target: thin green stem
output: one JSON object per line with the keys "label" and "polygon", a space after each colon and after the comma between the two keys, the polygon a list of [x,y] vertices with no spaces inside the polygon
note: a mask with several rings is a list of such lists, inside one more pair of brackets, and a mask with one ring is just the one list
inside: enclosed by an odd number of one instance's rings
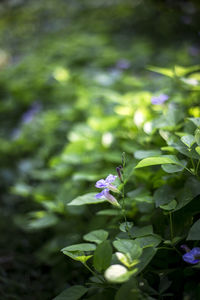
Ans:
{"label": "thin green stem", "polygon": [[191,157],[191,161],[194,172],[196,174],[194,161]]}
{"label": "thin green stem", "polygon": [[[129,237],[132,238],[131,234],[129,230],[126,216],[125,203],[125,187],[124,172],[122,175],[122,181],[123,185],[122,190],[122,212],[125,223],[126,224],[125,227]],[[126,164],[125,152],[123,152],[122,155],[122,165],[124,171]]]}
{"label": "thin green stem", "polygon": [[197,164],[196,171],[196,175],[198,175],[198,170],[200,163],[200,159]]}
{"label": "thin green stem", "polygon": [[172,212],[169,212],[170,226],[170,230],[171,242],[173,239],[174,234],[173,231],[173,223],[172,216]]}
{"label": "thin green stem", "polygon": [[181,256],[182,256],[181,252],[174,246],[172,248],[164,247],[159,247],[156,249],[161,250],[163,249],[164,250],[170,250],[175,251]]}
{"label": "thin green stem", "polygon": [[174,245],[173,248],[181,257],[182,255],[182,254]]}
{"label": "thin green stem", "polygon": [[97,277],[103,284],[104,282],[104,280],[90,268],[87,264],[88,263],[83,263],[86,268],[93,274],[93,276]]}
{"label": "thin green stem", "polygon": [[189,168],[185,167],[186,170],[193,175],[194,175],[194,171],[193,173]]}

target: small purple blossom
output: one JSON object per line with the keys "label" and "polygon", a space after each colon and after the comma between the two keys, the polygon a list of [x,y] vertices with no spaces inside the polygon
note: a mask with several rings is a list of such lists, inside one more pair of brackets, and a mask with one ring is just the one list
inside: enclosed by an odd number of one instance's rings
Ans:
{"label": "small purple blossom", "polygon": [[119,59],[121,60],[117,61],[116,67],[119,69],[123,69],[121,70],[125,69],[128,69],[130,66],[130,62],[126,59]]}
{"label": "small purple blossom", "polygon": [[160,94],[159,96],[155,96],[151,98],[151,103],[154,105],[158,105],[163,104],[167,99],[168,101],[169,96],[165,94]]}
{"label": "small purple blossom", "polygon": [[106,198],[111,204],[115,206],[120,207],[119,203],[118,202],[114,196],[109,193],[109,189],[105,188],[107,189],[105,189],[101,192],[99,193],[95,196],[97,199],[102,198]]}
{"label": "small purple blossom", "polygon": [[121,183],[123,183],[122,173],[123,171],[122,172],[123,167],[121,165],[117,167],[116,170],[118,174],[119,180],[120,178]]}
{"label": "small purple blossom", "polygon": [[183,245],[180,247],[186,250],[186,252],[182,257],[185,262],[192,264],[196,264],[200,262],[200,247],[195,247],[191,250],[185,245]]}
{"label": "small purple blossom", "polygon": [[34,117],[41,109],[41,104],[37,102],[34,102],[29,109],[29,110],[26,111],[22,116],[22,123],[30,123]]}
{"label": "small purple blossom", "polygon": [[96,182],[95,187],[102,189],[104,189],[99,193],[95,195],[97,196],[94,196],[98,199],[99,198],[106,198],[111,204],[115,206],[120,207],[119,203],[118,202],[114,196],[109,193],[110,190],[117,193],[120,193],[116,186],[115,186],[110,183],[114,182],[117,177],[117,176],[111,174],[107,176],[105,180],[104,179],[100,179],[100,180]]}
{"label": "small purple blossom", "polygon": [[117,177],[117,176],[110,174],[110,176],[109,174],[105,180],[103,179],[100,180],[96,182],[95,187],[103,189],[104,188],[106,188],[114,192],[120,193],[119,192],[119,191],[116,186],[115,186],[111,184]]}

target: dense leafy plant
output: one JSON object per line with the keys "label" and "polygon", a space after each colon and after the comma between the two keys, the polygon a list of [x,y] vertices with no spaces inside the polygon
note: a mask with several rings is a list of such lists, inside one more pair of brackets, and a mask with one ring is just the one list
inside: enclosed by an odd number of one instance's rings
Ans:
{"label": "dense leafy plant", "polygon": [[198,273],[200,258],[200,249],[198,245],[199,236],[200,190],[200,117],[188,117],[189,111],[199,115],[199,109],[191,99],[199,94],[198,81],[184,76],[199,68],[185,69],[176,66],[174,71],[155,68],[150,69],[173,78],[174,83],[184,84],[183,89],[188,89],[185,102],[181,97],[181,91],[171,96],[161,94],[151,99],[153,108],[155,104],[157,117],[149,121],[148,139],[146,139],[144,147],[134,151],[134,158],[123,152],[121,164],[116,166],[116,175],[109,174],[105,179],[97,180],[96,187],[103,190],[96,195],[93,193],[85,194],[74,199],[67,205],[71,207],[102,203],[102,201],[110,202],[111,208],[97,211],[96,218],[103,216],[107,220],[105,225],[91,231],[83,236],[84,243],[69,245],[62,249],[63,253],[74,260],[82,263],[91,273],[90,282],[83,286],[74,286],[64,291],[57,299],[72,297],[72,299],[78,299],[84,295],[84,299],[124,299],[125,295],[130,299],[162,299],[168,297],[182,298],[186,296],[191,299],[198,298],[200,287],[198,283]]}
{"label": "dense leafy plant", "polygon": [[[197,126],[189,118],[199,118],[199,66],[194,65],[198,63],[199,1],[190,1],[190,5],[185,1],[147,1],[113,0],[56,0],[17,0],[0,2],[0,35],[1,39],[0,60],[0,93],[1,101],[0,160],[1,164],[0,177],[1,199],[0,224],[2,235],[0,242],[0,298],[7,300],[14,299],[51,299],[65,288],[69,288],[64,293],[66,299],[71,294],[73,298],[82,297],[115,297],[116,291],[126,284],[120,293],[129,294],[129,288],[134,286],[138,293],[145,293],[144,289],[140,291],[145,279],[158,292],[159,279],[161,291],[166,283],[166,277],[173,282],[166,293],[182,294],[178,284],[174,284],[177,278],[188,278],[185,293],[188,298],[196,282],[190,270],[186,268],[184,277],[182,271],[187,264],[183,261],[195,262],[199,244],[184,241],[184,231],[181,222],[183,213],[193,201],[189,202],[192,195],[185,196],[190,184],[195,195],[198,170],[198,143],[190,136],[198,136]],[[130,280],[124,283],[111,283],[103,275],[112,264],[122,265],[117,270],[126,271],[125,277]],[[103,189],[97,199],[95,183],[111,174],[118,177],[112,184],[116,186],[120,193]],[[198,218],[198,209],[194,201],[193,211],[185,219],[185,236]],[[170,213],[174,230],[173,235],[183,239],[172,243],[182,255],[187,247],[194,249],[181,258],[170,244]],[[149,251],[151,256],[141,272],[136,271],[144,254]],[[93,280],[93,289],[88,289],[88,266],[99,278]],[[160,165],[141,168],[134,168],[144,158],[143,165],[154,161],[155,155]],[[169,256],[169,273],[162,277],[163,258]],[[145,248],[134,240],[144,237],[153,242]],[[176,211],[183,194],[188,204]],[[171,195],[170,201],[164,200],[160,203],[160,193]],[[166,69],[152,66],[173,66],[176,64],[194,67],[188,68],[177,66]],[[121,204],[119,208],[111,206],[101,195],[107,196],[108,201]],[[170,272],[178,266],[178,256],[182,273]],[[68,259],[59,251],[64,248],[68,255],[76,260]],[[186,157],[188,147],[196,157]],[[159,249],[167,239],[169,249]],[[101,254],[106,248],[107,258],[103,262]],[[118,240],[129,240],[125,246],[119,244]],[[76,245],[84,242],[84,248]]]}

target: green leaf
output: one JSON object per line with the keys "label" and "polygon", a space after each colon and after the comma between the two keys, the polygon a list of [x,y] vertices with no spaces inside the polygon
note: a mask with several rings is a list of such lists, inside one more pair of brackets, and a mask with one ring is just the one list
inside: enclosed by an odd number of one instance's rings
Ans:
{"label": "green leaf", "polygon": [[171,187],[167,185],[164,185],[159,188],[158,188],[154,194],[154,199],[156,207],[158,207],[162,205],[165,205],[171,202],[175,197],[175,196]]}
{"label": "green leaf", "polygon": [[135,242],[136,241],[139,244],[141,248],[154,247],[155,247],[161,243],[162,239],[160,236],[156,235],[150,235],[148,236],[140,237],[136,238]]}
{"label": "green leaf", "polygon": [[178,201],[178,203],[174,211],[176,211],[184,207],[185,206],[197,196],[200,195],[200,186],[199,181],[195,178],[190,176],[184,185],[183,189],[179,190],[176,197]]}
{"label": "green leaf", "polygon": [[97,247],[94,253],[93,262],[93,264],[95,268],[98,272],[102,272],[103,271],[107,268],[108,268],[111,262],[112,256],[112,248],[109,241],[107,239],[97,246]]}
{"label": "green leaf", "polygon": [[163,205],[160,205],[160,209],[161,208],[164,210],[168,210],[166,211],[173,210],[175,209],[177,205],[177,201],[175,200],[173,200],[167,204]]}
{"label": "green leaf", "polygon": [[197,126],[199,129],[200,127],[200,117],[198,118],[188,118],[192,123],[193,121],[193,124]]}
{"label": "green leaf", "polygon": [[142,249],[136,241],[128,239],[121,239],[113,242],[114,247],[120,252],[121,252],[127,255],[127,254],[129,255],[131,260],[133,260],[139,258],[142,252]]}
{"label": "green leaf", "polygon": [[140,168],[148,166],[164,164],[170,164],[181,165],[181,163],[177,158],[176,156],[172,155],[162,155],[164,156],[150,157],[146,158],[141,161],[137,164],[135,168]]}
{"label": "green leaf", "polygon": [[145,158],[150,157],[158,156],[162,154],[160,150],[139,150],[135,152],[134,153],[134,157],[137,159],[141,159]]}
{"label": "green leaf", "polygon": [[200,128],[196,129],[195,134],[195,140],[198,146],[200,146],[200,129],[198,129]]}
{"label": "green leaf", "polygon": [[96,213],[96,215],[107,216],[116,216],[120,215],[120,210],[112,209],[104,209],[106,210],[102,210]]}
{"label": "green leaf", "polygon": [[122,232],[126,232],[132,228],[133,224],[133,222],[124,222],[120,224],[119,228]]}
{"label": "green leaf", "polygon": [[136,279],[135,278],[131,278],[128,282],[124,283],[118,290],[117,292],[114,300],[125,300],[123,299],[130,300],[137,300],[142,299],[142,296],[139,289],[138,288],[138,284]]}
{"label": "green leaf", "polygon": [[69,252],[71,251],[63,250],[63,251],[61,250],[63,253],[64,254],[68,256],[74,260],[78,261],[84,264],[85,264],[87,260],[91,258],[94,255],[85,255],[83,251],[75,251]]}
{"label": "green leaf", "polygon": [[66,251],[64,250],[69,251],[94,251],[96,249],[96,245],[89,243],[80,243],[82,244],[77,244],[69,246],[66,247],[61,250],[62,251]]}
{"label": "green leaf", "polygon": [[91,204],[95,204],[100,203],[107,201],[106,199],[99,199],[95,198],[96,193],[87,193],[89,194],[85,194],[74,199],[69,203],[66,205],[70,206],[74,205],[75,206]]}
{"label": "green leaf", "polygon": [[187,240],[200,240],[200,219],[194,223],[191,228],[188,235]]}
{"label": "green leaf", "polygon": [[200,146],[197,146],[195,149],[195,150],[200,156]]}
{"label": "green leaf", "polygon": [[153,229],[152,225],[148,225],[140,228],[134,226],[131,230],[131,236],[134,238],[145,236],[152,234],[153,234]]}
{"label": "green leaf", "polygon": [[133,271],[128,271],[124,266],[117,264],[113,265],[112,265],[106,270],[104,275],[106,279],[110,282],[115,283],[121,283],[127,281],[135,272],[136,274],[137,269],[131,270]]}
{"label": "green leaf", "polygon": [[28,224],[26,229],[33,230],[37,230],[53,226],[58,222],[58,219],[56,215],[52,214],[48,214],[44,215],[44,217],[33,220],[31,220]]}
{"label": "green leaf", "polygon": [[137,196],[133,199],[138,202],[153,203],[153,197],[147,194],[144,194],[142,195]]}
{"label": "green leaf", "polygon": [[189,134],[187,135],[185,135],[181,137],[181,140],[188,148],[192,148],[191,147],[195,142],[195,137],[193,135]]}
{"label": "green leaf", "polygon": [[94,242],[98,244],[99,244],[105,240],[106,240],[108,236],[108,232],[104,230],[100,230],[102,229],[98,230],[92,231],[91,232],[83,236],[83,239],[87,241]]}
{"label": "green leaf", "polygon": [[88,289],[82,286],[78,285],[75,285],[65,290],[60,294],[53,299],[54,300],[77,300],[81,298],[88,290]]}
{"label": "green leaf", "polygon": [[187,161],[182,160],[181,162],[183,166],[168,164],[164,165],[161,165],[161,168],[167,173],[174,173],[183,171],[186,166],[187,162]]}
{"label": "green leaf", "polygon": [[180,140],[177,141],[172,143],[171,145],[178,151],[188,157],[191,158],[199,159],[199,157],[197,153],[195,151],[195,145],[193,145],[190,149]]}
{"label": "green leaf", "polygon": [[167,68],[163,68],[151,66],[147,66],[149,67],[147,69],[156,73],[158,73],[168,77],[173,78],[174,76],[175,75],[173,70]]}
{"label": "green leaf", "polygon": [[144,248],[143,251],[142,255],[140,257],[140,261],[138,265],[137,264],[137,269],[138,269],[136,273],[137,274],[139,274],[150,262],[156,253],[157,251],[157,249],[150,247],[146,248]]}
{"label": "green leaf", "polygon": [[130,256],[120,252],[116,252],[115,254],[118,260],[127,267],[130,268],[138,264],[139,262],[139,260],[137,259],[132,260],[130,257]]}

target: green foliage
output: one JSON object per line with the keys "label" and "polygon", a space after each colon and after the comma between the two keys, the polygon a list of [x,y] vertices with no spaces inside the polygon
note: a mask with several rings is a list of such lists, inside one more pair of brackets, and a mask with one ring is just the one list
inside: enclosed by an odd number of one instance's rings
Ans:
{"label": "green foliage", "polygon": [[105,270],[110,266],[112,255],[112,248],[109,241],[107,240],[108,241],[103,241],[102,243],[98,245],[94,253],[93,261],[94,267],[98,272],[101,272]]}
{"label": "green foliage", "polygon": [[[0,227],[2,232],[0,266],[1,289],[0,298],[7,300],[14,299],[51,299],[64,290],[56,299],[110,299],[163,299],[168,297],[194,299],[199,292],[197,266],[192,268],[182,259],[183,251],[181,244],[187,244],[191,248],[199,246],[200,148],[200,111],[199,107],[200,85],[200,75],[198,61],[198,23],[199,5],[194,1],[186,5],[185,1],[181,2],[181,10],[172,8],[171,4],[151,1],[144,5],[143,1],[97,1],[32,0],[27,1],[3,1],[0,5],[0,34],[2,45],[0,50],[1,124],[0,138],[1,184],[1,194]],[[110,174],[119,175],[113,184],[119,188],[120,194],[110,192],[120,204],[121,208],[116,209],[104,198],[94,196],[101,191],[95,188],[95,182]],[[169,98],[164,102],[155,106],[151,99],[165,93]],[[191,20],[192,24],[185,24],[183,13]]]}
{"label": "green foliage", "polygon": [[54,300],[77,300],[81,298],[87,291],[88,289],[82,286],[78,285],[75,285],[71,287],[62,292],[62,293],[53,299]]}

